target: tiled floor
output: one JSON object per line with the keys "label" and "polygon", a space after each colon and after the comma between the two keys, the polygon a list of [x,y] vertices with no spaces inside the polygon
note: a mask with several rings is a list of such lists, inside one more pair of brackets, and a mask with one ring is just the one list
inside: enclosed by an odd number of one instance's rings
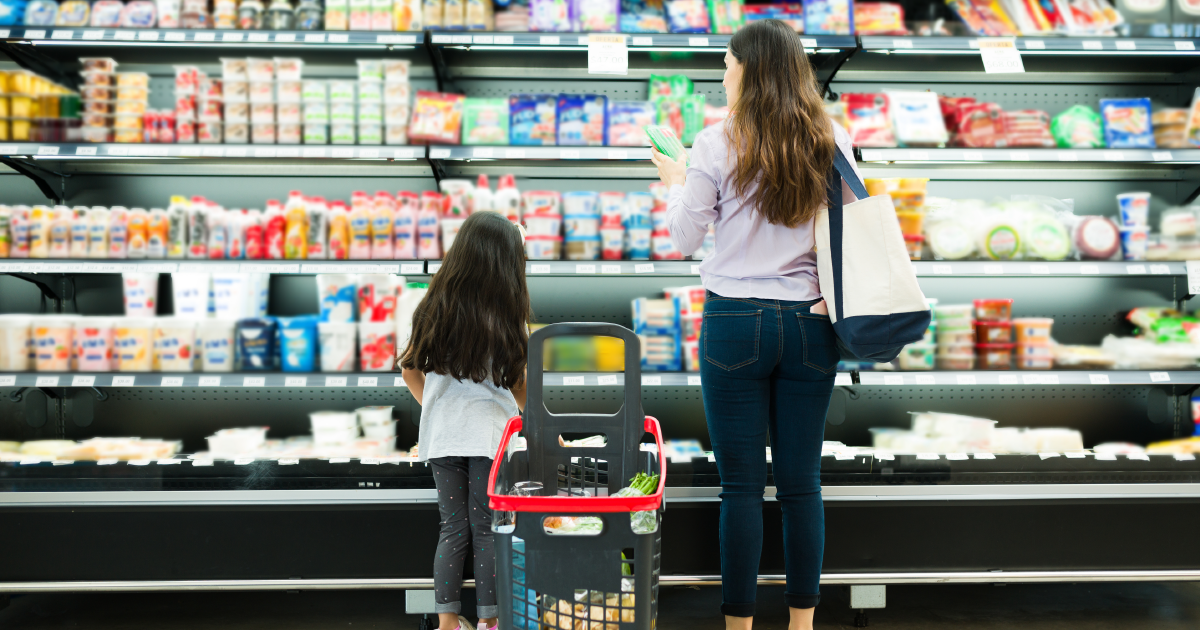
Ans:
{"label": "tiled floor", "polygon": [[[92,630],[316,630],[339,628],[370,630],[417,630],[418,618],[404,615],[404,594],[399,591],[373,591],[367,592],[103,594],[58,594],[13,596],[7,609],[0,610],[0,629],[11,630],[87,629]],[[1177,583],[1171,584],[1136,583],[1132,584],[913,586],[887,588],[888,608],[869,612],[870,627],[885,630],[949,629],[1024,630],[1122,630],[1144,628],[1157,630],[1200,629],[1200,584]],[[719,591],[715,589],[665,588],[657,627],[663,630],[718,630],[724,626],[718,613]],[[853,628],[855,614],[848,607],[847,593],[839,587],[826,588],[816,617],[819,629]],[[755,627],[764,630],[787,630],[781,588],[762,588]]]}

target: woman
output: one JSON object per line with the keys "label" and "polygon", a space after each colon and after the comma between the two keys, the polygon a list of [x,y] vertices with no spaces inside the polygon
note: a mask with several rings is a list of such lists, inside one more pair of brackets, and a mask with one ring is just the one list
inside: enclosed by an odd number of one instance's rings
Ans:
{"label": "woman", "polygon": [[[767,474],[765,450],[769,430],[776,496],[782,507],[790,630],[810,630],[817,602],[824,541],[824,518],[819,476],[823,430],[839,356],[834,333],[818,288],[813,228],[815,213],[823,206],[835,151],[841,150],[854,165],[850,139],[825,113],[816,78],[797,35],[781,21],[761,20],[742,28],[730,40],[723,83],[731,112],[727,120],[698,133],[688,158],[673,161],[655,150],[652,156],[663,182],[669,186],[668,221],[673,242],[686,254],[699,248],[710,224],[715,225],[716,249],[699,267],[707,293],[700,349],[704,410],[722,483],[720,522],[723,608],[728,629],[751,628],[762,543],[762,504]],[[843,203],[856,200],[843,180]]]}

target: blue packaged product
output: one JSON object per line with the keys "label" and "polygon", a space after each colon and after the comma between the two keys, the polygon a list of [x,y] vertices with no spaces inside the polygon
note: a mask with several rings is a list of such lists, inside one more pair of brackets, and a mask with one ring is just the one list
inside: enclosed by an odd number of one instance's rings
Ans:
{"label": "blue packaged product", "polygon": [[656,124],[657,120],[657,109],[654,103],[650,101],[610,101],[608,108],[606,136],[609,146],[651,146],[644,130],[644,126]]}
{"label": "blue packaged product", "polygon": [[529,0],[529,30],[543,32],[568,32],[572,30],[571,11],[571,2],[567,0]]}
{"label": "blue packaged product", "polygon": [[27,3],[25,0],[0,0],[0,26],[16,26],[23,24]]}
{"label": "blue packaged product", "polygon": [[32,0],[25,6],[24,17],[24,24],[27,26],[54,26],[57,16],[58,4],[52,0]]}
{"label": "blue packaged product", "polygon": [[558,97],[557,108],[557,144],[569,146],[602,146],[606,144],[606,120],[607,98],[602,95],[573,95],[563,94]]}
{"label": "blue packaged product", "polygon": [[810,35],[851,35],[854,31],[853,0],[803,0],[804,33]]}
{"label": "blue packaged product", "polygon": [[557,110],[557,97],[553,95],[512,95],[509,99],[510,121],[510,145],[552,145],[556,144]]}
{"label": "blue packaged product", "polygon": [[1107,148],[1152,148],[1156,147],[1151,120],[1151,103],[1149,98],[1114,98],[1116,99],[1100,99],[1100,111],[1104,126],[1105,139]]}
{"label": "blue packaged product", "polygon": [[705,0],[665,0],[665,4],[668,28],[671,33],[710,33],[710,26],[708,8]]}
{"label": "blue packaged product", "polygon": [[317,352],[317,325],[319,317],[311,316],[285,317],[278,318],[278,339],[281,369],[286,372],[310,372],[315,371]]}
{"label": "blue packaged product", "polygon": [[357,280],[355,276],[348,274],[318,274],[317,281],[320,316],[320,321],[327,322],[351,323],[356,321],[357,289]]}
{"label": "blue packaged product", "polygon": [[277,352],[277,324],[273,318],[250,318],[237,321],[235,329],[235,371],[244,372],[271,371],[276,370]]}
{"label": "blue packaged product", "polygon": [[621,32],[630,33],[663,33],[667,31],[667,27],[662,0],[621,0],[619,22]]}

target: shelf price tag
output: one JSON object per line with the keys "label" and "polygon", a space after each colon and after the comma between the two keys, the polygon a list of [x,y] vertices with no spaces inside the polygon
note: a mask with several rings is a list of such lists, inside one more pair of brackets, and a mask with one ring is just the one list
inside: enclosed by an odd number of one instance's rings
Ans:
{"label": "shelf price tag", "polygon": [[563,376],[563,386],[581,386],[585,384],[585,377],[581,376]]}
{"label": "shelf price tag", "polygon": [[1170,268],[1168,265],[1160,264],[1153,264],[1149,266],[1150,273],[1153,275],[1170,275]]}
{"label": "shelf price tag", "polygon": [[408,387],[402,377],[395,377],[393,385],[395,387]]}
{"label": "shelf price tag", "polygon": [[618,34],[591,34],[587,37],[588,55],[588,73],[606,75],[628,75],[628,50],[625,36]]}
{"label": "shelf price tag", "polygon": [[414,274],[422,274],[424,271],[424,265],[421,263],[405,263],[400,265],[400,273],[407,275]]}
{"label": "shelf price tag", "polygon": [[1188,289],[1188,293],[1192,295],[1196,295],[1200,294],[1200,261],[1194,260],[1190,260],[1186,262],[1186,269]]}
{"label": "shelf price tag", "polygon": [[76,375],[72,377],[71,387],[89,387],[94,385],[95,379],[95,375]]}
{"label": "shelf price tag", "polygon": [[977,384],[975,375],[957,375],[956,380],[959,385],[975,385]]}
{"label": "shelf price tag", "polygon": [[575,272],[577,274],[596,274],[596,265],[592,264],[577,264]]}
{"label": "shelf price tag", "polygon": [[642,380],[642,386],[657,386],[662,385],[662,380],[661,376],[651,376],[643,375]]}
{"label": "shelf price tag", "polygon": [[123,387],[134,386],[136,377],[132,376],[114,376],[112,380],[112,386],[117,387]]}
{"label": "shelf price tag", "polygon": [[198,385],[202,387],[213,386],[221,386],[221,376],[203,376],[199,378]]}
{"label": "shelf price tag", "polygon": [[347,377],[336,377],[330,376],[325,378],[325,387],[342,387],[347,385]]}
{"label": "shelf price tag", "polygon": [[1106,385],[1110,384],[1110,380],[1108,374],[1089,374],[1089,382],[1093,385]]}
{"label": "shelf price tag", "polygon": [[601,265],[601,273],[606,274],[621,274],[621,266],[618,264],[612,264],[610,265]]}
{"label": "shelf price tag", "polygon": [[609,374],[611,375],[604,375],[598,376],[597,381],[598,385],[618,385],[618,376]]}
{"label": "shelf price tag", "polygon": [[1024,69],[1020,54],[1016,47],[1014,39],[979,39],[979,48],[984,67],[986,73],[1024,73]]}
{"label": "shelf price tag", "polygon": [[655,269],[653,263],[645,263],[641,264],[635,264],[635,273],[641,274],[642,273],[654,273]]}
{"label": "shelf price tag", "polygon": [[1145,265],[1127,265],[1127,273],[1131,275],[1146,275],[1147,270]]}
{"label": "shelf price tag", "polygon": [[939,454],[935,453],[919,453],[916,455],[916,459],[921,460],[931,460],[929,461],[939,460],[940,458]]}
{"label": "shelf price tag", "polygon": [[1151,382],[1170,382],[1170,377],[1169,373],[1165,372],[1150,372],[1149,377]]}
{"label": "shelf price tag", "polygon": [[835,386],[840,386],[849,387],[853,385],[852,379],[849,373],[841,372],[836,374],[835,379]]}
{"label": "shelf price tag", "polygon": [[243,378],[243,387],[260,387],[265,386],[265,377],[252,377],[248,376]]}
{"label": "shelf price tag", "polygon": [[59,376],[37,376],[35,384],[38,387],[58,387]]}
{"label": "shelf price tag", "polygon": [[1195,50],[1195,46],[1194,42],[1190,41],[1175,41],[1174,44],[1176,50],[1185,51],[1190,51]]}
{"label": "shelf price tag", "polygon": [[999,264],[983,264],[983,270],[984,274],[991,275],[1003,275],[1003,266]]}
{"label": "shelf price tag", "polygon": [[916,385],[935,385],[936,383],[935,377],[931,375],[915,375]]}
{"label": "shelf price tag", "polygon": [[1016,375],[999,375],[999,385],[1014,385],[1018,384],[1018,380]]}
{"label": "shelf price tag", "polygon": [[1171,151],[1155,151],[1151,153],[1152,161],[1171,161],[1173,158]]}
{"label": "shelf price tag", "polygon": [[946,453],[946,460],[957,461],[963,461],[968,459],[968,453]]}
{"label": "shelf price tag", "polygon": [[183,384],[183,377],[162,377],[161,384],[162,387],[181,387]]}
{"label": "shelf price tag", "polygon": [[701,386],[701,377],[697,376],[689,375],[687,378],[687,384],[690,386]]}
{"label": "shelf price tag", "polygon": [[376,387],[378,383],[378,377],[358,377],[358,387]]}
{"label": "shelf price tag", "polygon": [[884,384],[891,386],[900,386],[904,385],[904,380],[902,375],[884,375]]}
{"label": "shelf price tag", "polygon": [[974,453],[973,458],[977,460],[994,460],[995,458],[994,454],[990,453]]}
{"label": "shelf price tag", "polygon": [[299,376],[301,377],[285,377],[285,387],[305,387],[307,382],[307,377]]}

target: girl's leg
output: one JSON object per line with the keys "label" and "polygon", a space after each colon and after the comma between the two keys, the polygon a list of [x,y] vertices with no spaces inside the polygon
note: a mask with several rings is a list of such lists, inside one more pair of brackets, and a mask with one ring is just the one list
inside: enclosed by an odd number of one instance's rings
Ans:
{"label": "girl's leg", "polygon": [[439,630],[454,630],[460,626],[458,616],[461,611],[460,597],[466,554],[471,544],[468,511],[469,493],[467,457],[443,457],[429,460],[435,478],[440,516],[440,535],[434,561],[435,611],[439,616]]}
{"label": "girl's leg", "polygon": [[493,459],[485,457],[470,457],[469,462],[469,515],[475,564],[474,571],[476,587],[477,611],[479,618],[479,630],[494,628],[497,624],[498,610],[496,590],[496,562],[492,524],[492,513],[488,506],[487,486]]}

